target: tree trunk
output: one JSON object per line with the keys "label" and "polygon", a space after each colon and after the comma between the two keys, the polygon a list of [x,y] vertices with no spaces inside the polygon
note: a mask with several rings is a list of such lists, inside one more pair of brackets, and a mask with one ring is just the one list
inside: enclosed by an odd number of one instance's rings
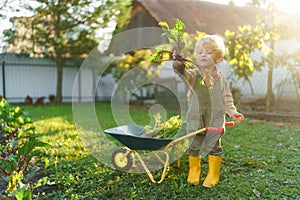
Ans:
{"label": "tree trunk", "polygon": [[274,97],[272,89],[273,81],[273,70],[274,66],[273,62],[274,56],[274,49],[275,44],[274,40],[271,39],[270,43],[270,47],[272,52],[271,53],[271,60],[268,71],[268,77],[267,88],[266,105],[266,111],[269,112],[271,111],[271,109],[273,101],[273,97]]}
{"label": "tree trunk", "polygon": [[56,59],[57,69],[57,80],[56,97],[56,104],[61,104],[62,102],[62,83],[63,67],[63,61],[62,56],[58,54]]}

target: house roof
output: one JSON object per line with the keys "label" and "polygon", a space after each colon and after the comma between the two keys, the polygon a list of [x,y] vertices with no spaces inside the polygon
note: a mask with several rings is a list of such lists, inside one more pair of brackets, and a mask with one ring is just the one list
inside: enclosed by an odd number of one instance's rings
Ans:
{"label": "house roof", "polygon": [[181,20],[186,25],[185,31],[191,33],[196,33],[196,31],[205,32],[211,34],[224,34],[225,30],[229,29],[233,31],[236,30],[239,25],[255,25],[256,21],[256,14],[257,10],[250,6],[244,7],[237,7],[233,5],[226,5],[213,3],[205,1],[197,0],[134,0],[140,4],[157,22],[164,21],[170,24],[174,23],[170,20],[173,18],[177,18]]}

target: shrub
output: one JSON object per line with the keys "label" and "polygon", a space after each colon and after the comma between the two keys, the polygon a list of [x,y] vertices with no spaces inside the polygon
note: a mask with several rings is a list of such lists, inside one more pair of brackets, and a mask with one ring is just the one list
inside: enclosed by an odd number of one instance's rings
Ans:
{"label": "shrub", "polygon": [[12,107],[3,97],[0,102],[0,174],[0,182],[6,183],[6,194],[8,197],[20,199],[31,199],[31,194],[34,188],[39,186],[46,181],[46,178],[42,178],[38,180],[33,178],[40,170],[42,166],[46,168],[49,162],[46,156],[45,152],[43,148],[49,148],[50,145],[37,139],[36,135],[34,134],[35,128],[30,117],[29,118],[20,107]]}

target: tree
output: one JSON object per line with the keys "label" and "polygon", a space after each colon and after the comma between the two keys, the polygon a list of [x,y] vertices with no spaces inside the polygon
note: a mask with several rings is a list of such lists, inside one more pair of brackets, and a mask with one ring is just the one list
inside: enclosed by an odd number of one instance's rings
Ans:
{"label": "tree", "polygon": [[0,3],[0,9],[1,13],[0,14],[0,18],[4,18],[8,17],[6,15],[7,12],[19,12],[21,8],[21,7],[25,5],[27,0],[2,0]]}
{"label": "tree", "polygon": [[[242,78],[249,82],[251,88],[251,83],[249,78],[255,70],[259,70],[264,66],[268,66],[268,76],[266,102],[266,111],[271,111],[271,106],[274,100],[274,95],[272,90],[273,80],[273,69],[281,63],[287,62],[289,56],[283,55],[274,55],[275,41],[291,36],[293,35],[289,32],[291,23],[290,19],[283,17],[284,15],[277,8],[274,1],[270,0],[252,0],[252,5],[258,7],[261,12],[257,15],[257,26],[240,26],[236,32],[226,31],[225,35],[227,38],[227,45],[229,49],[229,58],[230,64],[238,78]],[[263,53],[259,61],[255,60],[250,56],[256,51],[254,50],[261,50]]]}
{"label": "tree", "polygon": [[14,31],[10,30],[6,30],[9,26],[10,24],[8,20],[10,19],[13,14],[13,16],[28,15],[29,13],[24,12],[25,10],[25,5],[30,2],[27,0],[4,0],[0,1],[0,25],[1,23],[0,32],[0,53],[5,52],[7,48],[8,42],[9,40],[13,40],[15,35]]}
{"label": "tree", "polygon": [[264,34],[269,37],[264,41],[269,42],[270,49],[270,53],[257,64],[259,66],[268,66],[268,80],[267,84],[266,107],[267,112],[271,111],[271,106],[274,100],[274,95],[272,90],[273,80],[273,71],[275,67],[280,65],[280,63],[286,63],[290,56],[285,56],[285,54],[281,55],[274,55],[275,47],[275,41],[285,38],[294,36],[292,35],[294,34],[290,31],[291,21],[289,18],[285,17],[284,13],[282,13],[276,5],[274,0],[252,0],[252,4],[257,7],[261,9],[265,8],[266,11],[264,15],[258,15],[258,24],[260,24],[260,27]]}
{"label": "tree", "polygon": [[265,41],[270,39],[270,35],[265,33],[258,25],[254,27],[249,25],[245,25],[243,26],[239,26],[237,31],[232,31],[228,30],[224,32],[226,39],[226,45],[228,49],[228,54],[226,57],[230,65],[234,70],[234,74],[239,78],[243,79],[249,83],[252,93],[253,93],[252,85],[249,78],[250,78],[255,70],[260,70],[262,66],[257,64],[252,57],[253,53],[257,50],[261,51],[263,54],[263,56],[269,54],[270,52],[269,48],[265,45]]}
{"label": "tree", "polygon": [[131,1],[129,0],[124,1],[118,0],[37,0],[38,6],[34,8],[32,6],[28,5],[27,9],[32,10],[35,14],[29,21],[28,18],[21,20],[26,30],[32,30],[31,34],[17,30],[14,37],[25,40],[35,45],[27,46],[23,51],[32,52],[36,55],[40,55],[54,58],[57,65],[57,78],[56,99],[56,103],[60,104],[62,101],[62,81],[63,65],[69,60],[86,56],[89,52],[97,46],[97,41],[101,36],[97,36],[97,31],[108,26],[108,22],[112,19],[117,19],[118,24],[117,26],[126,24],[129,16],[128,11],[131,7]]}

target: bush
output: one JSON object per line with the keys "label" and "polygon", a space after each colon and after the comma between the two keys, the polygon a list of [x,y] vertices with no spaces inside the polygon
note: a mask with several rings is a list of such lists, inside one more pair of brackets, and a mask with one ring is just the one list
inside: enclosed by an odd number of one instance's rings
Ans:
{"label": "bush", "polygon": [[1,191],[9,197],[19,199],[31,199],[31,194],[34,189],[47,181],[45,177],[38,180],[33,178],[40,170],[42,166],[45,167],[48,165],[49,161],[46,156],[43,148],[50,148],[49,144],[39,141],[34,133],[35,129],[31,119],[24,112],[20,107],[15,107],[11,106],[3,97],[0,102],[0,173],[0,183],[6,183],[5,192]]}

